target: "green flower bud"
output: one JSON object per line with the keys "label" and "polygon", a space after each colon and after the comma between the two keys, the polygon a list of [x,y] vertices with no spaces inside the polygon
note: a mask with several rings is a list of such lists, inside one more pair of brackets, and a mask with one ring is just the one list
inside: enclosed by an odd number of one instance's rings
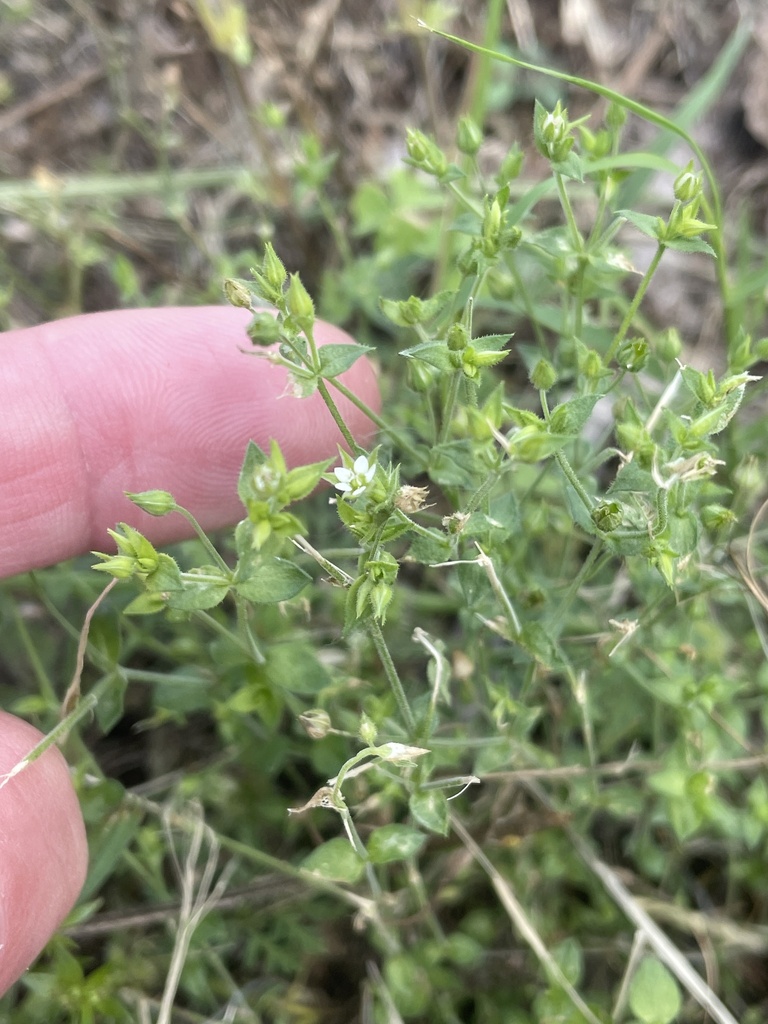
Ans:
{"label": "green flower bud", "polygon": [[684,170],[679,173],[674,182],[674,193],[675,199],[683,203],[688,203],[698,198],[702,195],[702,181],[701,174],[696,174],[693,169],[694,165],[692,159]]}
{"label": "green flower bud", "polygon": [[733,524],[737,521],[736,515],[729,509],[719,504],[713,504],[705,506],[701,510],[702,522],[707,529],[714,531]]}
{"label": "green flower bud", "polygon": [[427,173],[440,177],[448,170],[448,162],[446,156],[436,144],[423,133],[414,129],[406,129],[406,146],[410,162]]}
{"label": "green flower bud", "polygon": [[616,501],[603,501],[591,511],[590,516],[596,527],[603,532],[611,532],[618,528],[621,524],[623,517],[621,506]]}
{"label": "green flower bud", "polygon": [[393,590],[391,586],[382,582],[374,585],[369,595],[369,599],[374,618],[379,622],[383,624],[386,619],[386,613],[394,595]]}
{"label": "green flower bud", "polygon": [[331,730],[331,720],[329,715],[325,710],[316,708],[310,709],[299,716],[299,721],[306,731],[309,737],[316,740],[320,740],[325,738]]}
{"label": "green flower bud", "polygon": [[482,131],[473,119],[469,116],[464,116],[458,121],[456,141],[458,149],[463,153],[470,156],[474,156],[479,150],[483,140]]}
{"label": "green flower bud", "polygon": [[596,159],[607,156],[611,152],[612,140],[611,133],[603,129],[595,133],[582,124],[579,128],[583,147],[589,155]]}
{"label": "green flower bud", "polygon": [[276,291],[281,291],[287,277],[287,273],[283,264],[277,255],[271,243],[266,242],[261,273],[268,284]]}
{"label": "green flower bud", "polygon": [[451,515],[443,517],[442,522],[443,527],[452,535],[457,536],[464,530],[470,518],[470,514],[464,513],[457,511]]}
{"label": "green flower bud", "polygon": [[117,579],[130,579],[134,574],[137,568],[135,559],[126,555],[119,555],[111,556],[97,552],[92,552],[98,557],[103,558],[102,562],[91,566],[97,571],[105,572],[111,575]]}
{"label": "green flower bud", "polygon": [[533,386],[538,390],[546,392],[552,388],[557,380],[557,373],[554,367],[550,361],[545,359],[540,359],[533,369],[530,375],[530,380]]}
{"label": "green flower bud", "polygon": [[394,583],[398,574],[399,564],[394,556],[388,552],[380,550],[377,554],[375,558],[370,560],[365,563],[365,570],[369,574],[370,578],[376,582]]}
{"label": "green flower bud", "polygon": [[430,390],[433,385],[437,371],[432,367],[417,358],[408,359],[406,366],[406,378],[408,386],[417,393],[423,394]]}
{"label": "green flower bud", "polygon": [[138,493],[125,492],[126,497],[139,508],[153,516],[163,516],[177,509],[177,504],[169,492],[161,490],[151,490]]}
{"label": "green flower bud", "polygon": [[498,255],[502,244],[503,236],[502,226],[503,222],[502,208],[497,197],[492,202],[486,201],[486,206],[479,245],[480,250],[486,258],[492,259]]}
{"label": "green flower bud", "polygon": [[246,282],[236,279],[228,278],[224,281],[223,288],[226,300],[235,307],[251,309],[252,299],[251,292]]}
{"label": "green flower bud", "polygon": [[649,351],[647,340],[641,338],[637,338],[626,341],[620,348],[616,356],[616,363],[623,369],[632,373],[636,373],[642,370],[647,362]]}
{"label": "green flower bud", "polygon": [[502,162],[496,177],[497,184],[503,185],[517,178],[521,171],[524,158],[524,154],[516,142],[505,156]]}
{"label": "green flower bud", "polygon": [[420,165],[426,160],[428,152],[428,141],[425,135],[421,132],[415,129],[408,128],[406,131],[406,146],[408,155],[413,162]]}
{"label": "green flower bud", "polygon": [[258,346],[270,346],[283,340],[284,336],[284,331],[279,321],[271,312],[256,312],[249,324],[246,331],[252,343]]}
{"label": "green flower bud", "polygon": [[447,345],[449,350],[453,352],[457,352],[466,348],[469,342],[470,338],[469,332],[463,324],[455,323],[449,329],[447,335]]}
{"label": "green flower bud", "polygon": [[574,140],[571,134],[566,110],[559,100],[552,112],[548,112],[537,100],[534,115],[534,141],[539,152],[548,159],[556,163],[565,160],[573,145]]}
{"label": "green flower bud", "polygon": [[315,317],[314,305],[310,296],[300,279],[298,272],[290,275],[290,282],[285,297],[287,310],[302,330],[309,330],[313,326]]}
{"label": "green flower bud", "polygon": [[585,353],[581,362],[581,369],[585,376],[590,380],[597,380],[602,377],[605,371],[603,360],[599,353],[595,349],[590,349]]}
{"label": "green flower bud", "polygon": [[655,350],[658,358],[666,362],[671,362],[679,356],[683,347],[681,338],[678,330],[674,327],[670,327],[659,334],[656,341]]}
{"label": "green flower bud", "polygon": [[376,725],[367,714],[363,712],[358,729],[358,735],[366,746],[370,747],[375,744],[378,732]]}

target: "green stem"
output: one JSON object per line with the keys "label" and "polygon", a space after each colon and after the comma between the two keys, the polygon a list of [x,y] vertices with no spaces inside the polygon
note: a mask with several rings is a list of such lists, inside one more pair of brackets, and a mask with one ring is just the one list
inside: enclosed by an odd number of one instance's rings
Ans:
{"label": "green stem", "polygon": [[652,278],[666,249],[664,242],[659,242],[656,252],[632,300],[618,331],[605,355],[605,362],[607,366],[616,355],[630,327],[639,306],[646,292]]}
{"label": "green stem", "polygon": [[596,540],[579,570],[576,576],[571,582],[555,614],[551,620],[552,629],[559,633],[561,625],[566,621],[566,616],[571,604],[581,587],[593,572],[599,555],[602,551],[604,545],[602,540]]}
{"label": "green stem", "polygon": [[502,465],[495,467],[487,476],[467,502],[464,511],[468,515],[477,510],[501,478],[503,474],[512,464],[510,460],[506,460]]}
{"label": "green stem", "polygon": [[364,450],[358,445],[346,424],[330,394],[325,380],[318,378],[318,390],[322,397],[329,411],[351,452],[358,456]]}
{"label": "green stem", "polygon": [[666,489],[662,487],[657,492],[656,502],[657,522],[655,527],[652,531],[652,536],[656,538],[662,535],[668,526],[668,493]]}
{"label": "green stem", "polygon": [[555,179],[562,209],[566,218],[574,250],[578,255],[577,286],[574,290],[574,303],[572,333],[578,338],[581,332],[583,317],[583,288],[585,264],[585,243],[577,224],[572,206],[562,174],[555,173]]}
{"label": "green stem", "polygon": [[542,355],[547,356],[548,350],[545,335],[535,311],[534,305],[531,298],[530,289],[526,287],[520,275],[514,253],[510,253],[507,257],[506,264],[512,276],[513,281],[527,318],[532,326],[536,340]]}
{"label": "green stem", "polygon": [[559,173],[555,172],[554,176],[556,183],[562,209],[563,209],[571,236],[573,247],[576,252],[583,253],[584,249],[584,242],[577,224],[570,199],[568,195],[563,176]]}
{"label": "green stem", "polygon": [[369,628],[370,634],[391,687],[408,735],[409,739],[413,739],[416,733],[416,724],[401,681],[386,643],[380,625],[372,619]]}
{"label": "green stem", "polygon": [[183,507],[176,505],[174,510],[189,522],[195,533],[208,553],[221,570],[226,574],[227,578],[231,578],[231,569],[217,550],[192,514]]}
{"label": "green stem", "polygon": [[[212,630],[222,636],[242,650],[247,656],[252,657],[254,653],[250,645],[222,624],[215,617],[204,611],[198,610],[194,613],[196,618],[208,625]],[[257,663],[262,663],[264,659],[260,657],[256,659]]]}
{"label": "green stem", "polygon": [[25,652],[29,660],[41,694],[48,705],[54,709],[58,703],[58,698],[53,684],[47,671],[44,666],[37,648],[30,634],[25,621],[19,611],[19,605],[15,602],[11,602],[10,609],[10,614],[18,632]]}
{"label": "green stem", "polygon": [[592,512],[593,504],[589,496],[570,465],[563,451],[560,450],[555,453],[555,457],[562,471],[580,498],[586,509],[590,513]]}
{"label": "green stem", "polygon": [[383,432],[387,434],[398,446],[403,452],[407,452],[420,466],[425,466],[425,459],[412,444],[406,438],[393,428],[369,406],[336,378],[332,378],[327,381],[332,386],[369,419]]}

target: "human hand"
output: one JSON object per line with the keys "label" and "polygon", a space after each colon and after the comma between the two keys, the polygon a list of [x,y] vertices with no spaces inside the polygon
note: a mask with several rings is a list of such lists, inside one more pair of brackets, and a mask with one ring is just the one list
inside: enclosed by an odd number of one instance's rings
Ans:
{"label": "human hand", "polygon": [[[109,546],[106,530],[122,520],[142,531],[153,543],[162,544],[188,536],[191,529],[182,517],[153,518],[137,509],[122,492],[165,489],[208,530],[233,523],[243,515],[236,491],[237,477],[249,438],[265,448],[276,437],[290,466],[332,456],[342,437],[318,394],[302,400],[284,396],[287,381],[284,369],[244,354],[248,313],[228,306],[112,312],[76,317],[0,336],[0,578]],[[88,857],[84,827],[64,758],[54,746],[13,778],[5,776],[41,738],[31,725],[0,711],[0,995],[26,969],[75,902],[84,880]],[[343,378],[346,385],[371,407],[378,407],[378,391],[372,366],[361,358]],[[374,432],[371,422],[350,403],[337,395],[338,407],[354,435],[363,442]],[[350,340],[336,328],[318,323],[315,334],[320,344]]]}

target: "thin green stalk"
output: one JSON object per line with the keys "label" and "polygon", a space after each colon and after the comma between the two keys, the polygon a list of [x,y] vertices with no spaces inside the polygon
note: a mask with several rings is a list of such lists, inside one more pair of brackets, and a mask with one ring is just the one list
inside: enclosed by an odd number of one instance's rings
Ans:
{"label": "thin green stalk", "polygon": [[525,313],[532,326],[537,343],[543,356],[549,355],[545,335],[535,311],[530,295],[530,290],[525,287],[517,267],[514,251],[507,256],[507,266],[511,274]]}
{"label": "thin green stalk", "polygon": [[554,453],[555,457],[562,471],[578,495],[584,505],[586,510],[591,513],[593,508],[593,503],[568,461],[562,449]]}
{"label": "thin green stalk", "polygon": [[361,454],[363,450],[357,443],[346,424],[330,394],[325,380],[319,378],[318,383],[318,390],[351,452],[357,455]]}
{"label": "thin green stalk", "polygon": [[333,387],[357,408],[383,432],[387,434],[398,446],[403,452],[407,452],[419,465],[424,466],[426,460],[413,445],[401,434],[391,426],[369,406],[336,378],[332,378],[327,381]]}
{"label": "thin green stalk", "polygon": [[231,576],[231,570],[223,558],[212,543],[195,518],[188,510],[178,505],[174,505],[174,511],[181,515],[192,527],[196,535],[218,567],[224,572],[229,579]]}
{"label": "thin green stalk", "polygon": [[576,575],[569,585],[567,590],[555,613],[551,618],[552,628],[558,632],[560,625],[566,622],[566,617],[572,603],[580,589],[595,570],[598,557],[604,550],[604,542],[598,538],[594,543]]}
{"label": "thin green stalk", "polygon": [[47,703],[54,708],[58,705],[58,697],[53,684],[43,664],[36,646],[29,633],[26,623],[20,613],[18,603],[11,601],[11,615],[18,632],[26,654],[29,660],[42,695]]}
{"label": "thin green stalk", "polygon": [[[242,650],[249,657],[253,657],[253,650],[249,644],[230,630],[207,612],[201,610],[197,610],[193,613],[197,619],[203,622],[207,625],[215,632],[222,636]],[[257,664],[261,662],[257,658]]]}
{"label": "thin green stalk", "polygon": [[580,253],[584,251],[584,242],[577,224],[563,176],[555,171],[554,176],[561,204],[571,236],[572,243],[574,250]]}
{"label": "thin green stalk", "polygon": [[416,732],[416,723],[405,693],[403,686],[379,625],[375,620],[371,620],[369,627],[369,632],[393,692],[401,716],[405,725],[409,739],[414,739]]}
{"label": "thin green stalk", "polygon": [[658,267],[666,248],[664,242],[659,242],[656,252],[632,300],[619,329],[605,355],[605,364],[609,364],[616,355],[631,325],[637,310]]}
{"label": "thin green stalk", "polygon": [[370,860],[367,850],[357,830],[348,807],[342,803],[337,809],[342,821],[342,823],[350,843],[360,859],[364,861],[365,865],[366,875],[372,894],[377,901],[381,898],[382,894],[381,886],[375,872],[374,867]]}
{"label": "thin green stalk", "polygon": [[506,460],[502,465],[496,467],[488,474],[483,482],[477,489],[467,502],[464,510],[466,514],[470,514],[478,509],[483,501],[487,498],[494,487],[498,482],[503,474],[512,464],[510,460]]}

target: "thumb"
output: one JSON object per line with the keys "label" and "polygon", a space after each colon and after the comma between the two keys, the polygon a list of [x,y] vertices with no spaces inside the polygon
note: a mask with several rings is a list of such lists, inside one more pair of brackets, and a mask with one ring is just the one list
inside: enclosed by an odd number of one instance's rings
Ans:
{"label": "thumb", "polygon": [[0,996],[4,993],[37,955],[71,908],[83,884],[87,863],[87,850],[84,827],[66,763],[57,748],[51,747],[17,774],[8,775],[43,737],[34,727],[4,712],[0,712]]}

